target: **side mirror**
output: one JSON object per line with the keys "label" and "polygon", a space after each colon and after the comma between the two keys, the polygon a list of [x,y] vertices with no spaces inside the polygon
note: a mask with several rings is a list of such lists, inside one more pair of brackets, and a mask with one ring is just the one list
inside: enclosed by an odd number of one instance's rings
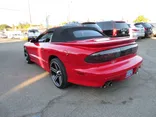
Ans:
{"label": "side mirror", "polygon": [[36,38],[29,38],[28,41],[33,43],[37,42]]}
{"label": "side mirror", "polygon": [[50,38],[48,38],[44,41],[46,42],[50,42]]}

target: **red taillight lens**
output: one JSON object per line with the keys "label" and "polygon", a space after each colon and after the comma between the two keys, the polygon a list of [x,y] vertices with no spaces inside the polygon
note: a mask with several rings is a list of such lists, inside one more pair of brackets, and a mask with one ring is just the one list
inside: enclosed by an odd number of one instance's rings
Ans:
{"label": "red taillight lens", "polygon": [[148,28],[144,28],[145,32],[147,29]]}
{"label": "red taillight lens", "polygon": [[131,29],[134,31],[140,31],[137,29]]}
{"label": "red taillight lens", "polygon": [[117,36],[117,30],[115,29],[113,29],[113,36]]}
{"label": "red taillight lens", "polygon": [[85,61],[88,63],[98,63],[107,62],[113,60],[122,56],[125,56],[131,54],[135,54],[137,51],[138,46],[136,43],[135,45],[131,45],[122,47],[109,50],[98,52],[91,55],[87,57],[86,57]]}

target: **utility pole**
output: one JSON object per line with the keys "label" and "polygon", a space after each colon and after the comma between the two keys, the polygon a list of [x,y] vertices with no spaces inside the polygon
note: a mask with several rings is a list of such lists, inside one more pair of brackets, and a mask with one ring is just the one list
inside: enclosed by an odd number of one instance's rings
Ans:
{"label": "utility pole", "polygon": [[72,1],[73,0],[70,0],[68,4],[68,11],[67,22],[70,22],[70,14],[71,16],[70,10],[72,9],[70,9]]}
{"label": "utility pole", "polygon": [[49,26],[49,19],[50,15],[46,15],[46,27],[48,30]]}
{"label": "utility pole", "polygon": [[30,3],[29,0],[28,0],[28,4],[29,14],[30,26],[32,24],[31,15],[30,7]]}

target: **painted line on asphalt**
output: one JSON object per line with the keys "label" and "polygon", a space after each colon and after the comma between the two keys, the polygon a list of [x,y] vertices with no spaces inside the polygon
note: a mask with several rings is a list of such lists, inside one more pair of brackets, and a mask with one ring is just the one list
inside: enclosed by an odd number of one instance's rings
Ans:
{"label": "painted line on asphalt", "polygon": [[42,73],[38,75],[34,76],[36,77],[29,78],[29,80],[25,81],[18,85],[14,87],[7,92],[0,96],[0,100],[5,98],[11,94],[12,94],[30,85],[44,78],[46,78],[46,76],[50,73],[47,72],[43,72],[45,73]]}

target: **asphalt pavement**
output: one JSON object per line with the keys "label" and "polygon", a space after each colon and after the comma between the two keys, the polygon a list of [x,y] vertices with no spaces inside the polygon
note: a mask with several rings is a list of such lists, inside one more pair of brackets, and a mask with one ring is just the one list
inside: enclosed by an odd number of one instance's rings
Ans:
{"label": "asphalt pavement", "polygon": [[101,88],[96,88],[73,85],[63,90],[57,89],[53,84],[47,72],[35,64],[28,65],[24,60],[23,47],[24,42],[4,42],[0,43],[0,117],[156,117],[156,39],[141,39],[136,42],[139,44],[139,49],[138,54],[144,58],[143,65],[138,74],[133,76],[129,79],[125,80],[121,82],[115,82],[112,87],[109,87],[105,89]]}

